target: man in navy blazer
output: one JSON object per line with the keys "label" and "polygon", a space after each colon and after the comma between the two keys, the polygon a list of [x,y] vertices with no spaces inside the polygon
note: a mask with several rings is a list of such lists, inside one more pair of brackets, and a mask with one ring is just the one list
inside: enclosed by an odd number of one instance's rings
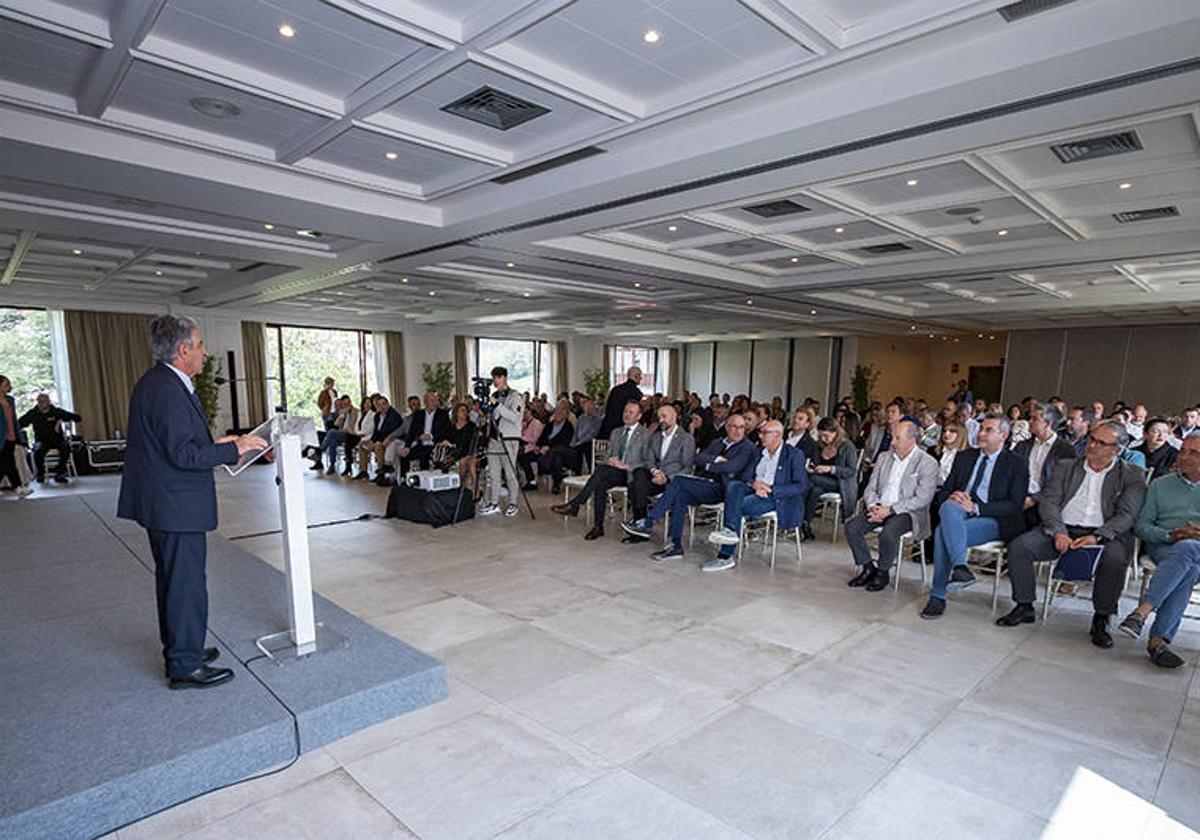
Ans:
{"label": "man in navy blazer", "polygon": [[999,414],[987,414],[980,424],[977,441],[980,448],[960,452],[945,483],[933,501],[939,512],[940,521],[934,536],[934,574],[930,597],[921,614],[921,618],[936,619],[945,612],[947,591],[967,588],[976,580],[965,564],[968,547],[996,540],[1010,541],[1025,531],[1024,505],[1029,483],[1028,461],[1010,451],[1006,445],[1010,427],[1006,418]]}
{"label": "man in navy blazer", "polygon": [[784,443],[782,422],[771,419],[758,428],[762,446],[738,478],[727,486],[724,503],[724,527],[710,534],[709,541],[720,546],[717,556],[703,566],[702,571],[722,571],[736,566],[734,555],[740,540],[740,528],[743,517],[756,517],[775,510],[778,520],[778,529],[786,530],[800,526],[804,519],[804,499],[809,483],[804,452]]}
{"label": "man in navy blazer", "polygon": [[688,508],[694,505],[719,503],[725,498],[726,488],[739,478],[756,458],[757,448],[745,437],[746,421],[739,413],[730,418],[724,426],[725,438],[712,441],[704,450],[696,455],[694,463],[696,475],[681,474],[671,478],[664,490],[645,518],[622,524],[624,529],[631,536],[648,538],[655,522],[670,513],[669,531],[670,545],[653,555],[653,559],[660,561],[683,556],[682,536]]}
{"label": "man in navy blazer", "polygon": [[235,463],[245,451],[267,448],[266,440],[250,435],[222,437],[214,441],[191,379],[202,369],[207,352],[194,319],[166,314],[151,321],[150,338],[156,364],[136,384],[129,403],[127,440],[117,516],[134,520],[146,529],[155,563],[159,628],[170,689],[210,687],[232,679],[233,671],[206,665],[218,656],[217,648],[204,648],[207,621],[206,558],[206,532],[217,528],[217,507],[213,467]]}

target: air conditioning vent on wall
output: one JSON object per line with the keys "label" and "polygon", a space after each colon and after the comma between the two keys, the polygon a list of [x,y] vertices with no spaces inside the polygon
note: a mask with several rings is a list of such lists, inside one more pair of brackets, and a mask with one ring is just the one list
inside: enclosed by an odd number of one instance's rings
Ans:
{"label": "air conditioning vent on wall", "polygon": [[1074,2],[1074,0],[1021,0],[1001,7],[997,10],[1006,22],[1013,22],[1046,11],[1053,8]]}
{"label": "air conditioning vent on wall", "polygon": [[548,113],[549,109],[495,89],[485,85],[467,96],[440,108],[444,111],[500,130],[507,130]]}
{"label": "air conditioning vent on wall", "polygon": [[1108,135],[1069,141],[1051,146],[1053,152],[1063,164],[1095,159],[1142,150],[1143,146],[1136,132],[1132,130]]}
{"label": "air conditioning vent on wall", "polygon": [[1180,215],[1178,210],[1174,205],[1133,211],[1127,211],[1113,214],[1113,218],[1119,223],[1123,224],[1142,221],[1176,217]]}
{"label": "air conditioning vent on wall", "polygon": [[774,218],[798,213],[809,212],[809,208],[791,200],[783,199],[746,206],[741,209],[763,218]]}
{"label": "air conditioning vent on wall", "polygon": [[904,243],[888,243],[863,247],[861,250],[869,254],[876,255],[880,255],[903,252],[912,250],[912,247]]}

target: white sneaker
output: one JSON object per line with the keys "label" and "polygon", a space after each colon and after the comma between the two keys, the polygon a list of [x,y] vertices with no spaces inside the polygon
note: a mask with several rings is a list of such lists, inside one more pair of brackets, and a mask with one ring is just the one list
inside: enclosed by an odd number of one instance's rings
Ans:
{"label": "white sneaker", "polygon": [[501,512],[500,507],[495,504],[489,503],[484,505],[479,509],[478,514],[481,516],[486,516],[498,514]]}
{"label": "white sneaker", "polygon": [[708,541],[713,544],[720,545],[732,545],[737,546],[740,542],[740,536],[731,529],[724,527],[711,532],[708,537]]}
{"label": "white sneaker", "polygon": [[717,572],[730,569],[736,567],[736,561],[733,556],[725,557],[718,556],[711,559],[701,567],[702,571],[707,572]]}
{"label": "white sneaker", "polygon": [[513,517],[517,516],[519,512],[519,508],[517,504],[509,504],[504,511],[504,515],[508,517]]}
{"label": "white sneaker", "polygon": [[15,490],[17,497],[22,498],[26,497],[30,495],[34,492],[33,488],[28,485],[22,485]]}

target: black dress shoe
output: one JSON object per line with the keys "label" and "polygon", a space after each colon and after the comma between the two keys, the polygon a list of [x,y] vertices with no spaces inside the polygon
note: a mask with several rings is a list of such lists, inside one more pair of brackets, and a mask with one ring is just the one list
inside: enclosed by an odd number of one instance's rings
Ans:
{"label": "black dress shoe", "polygon": [[860,587],[864,586],[873,578],[878,567],[873,563],[869,563],[864,565],[858,575],[852,579],[846,584],[850,587]]}
{"label": "black dress shoe", "polygon": [[1108,630],[1108,616],[1098,614],[1094,614],[1090,631],[1091,641],[1095,646],[1106,649],[1113,647],[1114,643],[1113,639]]}
{"label": "black dress shoe", "polygon": [[588,531],[584,536],[584,540],[591,541],[604,537],[604,528],[597,526]]}
{"label": "black dress shoe", "polygon": [[1006,627],[1011,627],[1026,623],[1035,623],[1036,619],[1036,614],[1032,604],[1017,604],[1010,612],[995,621],[996,625]]}
{"label": "black dress shoe", "polygon": [[865,584],[865,590],[869,592],[878,592],[888,587],[890,580],[889,570],[879,568],[869,581]]}
{"label": "black dress shoe", "polygon": [[182,677],[170,678],[168,682],[169,688],[173,690],[188,688],[209,688],[232,680],[234,676],[233,671],[227,668],[214,668],[206,665],[202,665],[190,674]]}
{"label": "black dress shoe", "polygon": [[801,537],[803,542],[815,541],[815,535],[809,523],[803,523],[801,526]]}
{"label": "black dress shoe", "polygon": [[648,541],[647,537],[637,536],[632,534],[628,534],[620,541],[624,544],[636,544]]}
{"label": "black dress shoe", "polygon": [[57,475],[54,477],[54,481],[59,484],[69,484],[68,478],[64,475]]}
{"label": "black dress shoe", "polygon": [[579,512],[579,507],[568,503],[554,505],[550,509],[553,514],[575,517]]}

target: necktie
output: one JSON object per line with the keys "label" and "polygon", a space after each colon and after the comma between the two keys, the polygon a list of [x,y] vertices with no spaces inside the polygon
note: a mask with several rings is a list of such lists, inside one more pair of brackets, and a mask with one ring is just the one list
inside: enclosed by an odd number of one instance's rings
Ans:
{"label": "necktie", "polygon": [[623,461],[624,460],[631,432],[629,428],[625,428],[618,450],[618,459]]}
{"label": "necktie", "polygon": [[15,425],[12,408],[7,397],[0,396],[0,401],[3,405],[5,424],[5,441],[12,442],[16,440]]}
{"label": "necktie", "polygon": [[972,498],[978,500],[977,493],[978,490],[988,466],[989,456],[985,454],[981,454],[977,466],[977,471],[968,492]]}

